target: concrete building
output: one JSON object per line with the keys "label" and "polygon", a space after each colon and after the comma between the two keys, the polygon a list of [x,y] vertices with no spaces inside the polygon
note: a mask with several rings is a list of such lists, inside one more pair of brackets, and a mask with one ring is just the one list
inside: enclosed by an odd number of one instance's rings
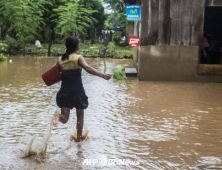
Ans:
{"label": "concrete building", "polygon": [[[141,46],[134,48],[134,57],[133,62],[138,71],[138,79],[142,81],[189,81],[212,82],[222,82],[222,64],[201,64],[200,62],[203,37],[203,31],[206,26],[206,9],[211,8],[217,9],[217,10],[222,12],[222,0],[134,0],[124,0],[127,2],[134,4],[141,4],[142,7],[141,12],[142,17],[141,21],[134,21],[134,35],[141,37]],[[222,18],[219,18],[217,22],[222,26]]]}

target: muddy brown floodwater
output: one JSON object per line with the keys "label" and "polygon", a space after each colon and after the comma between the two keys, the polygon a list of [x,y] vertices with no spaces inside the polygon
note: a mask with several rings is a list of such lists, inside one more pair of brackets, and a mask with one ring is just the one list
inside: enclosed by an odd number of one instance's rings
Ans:
{"label": "muddy brown floodwater", "polygon": [[[76,124],[75,110],[72,110],[70,119],[68,123],[64,125],[60,124],[57,128],[53,128],[51,137],[49,141],[45,157],[41,162],[31,157],[25,159],[21,157],[27,149],[32,138],[36,136],[33,147],[37,148],[48,132],[52,115],[57,108],[55,101],[56,92],[59,90],[60,84],[48,87],[41,81],[41,74],[56,62],[57,58],[32,58],[12,57],[11,61],[0,63],[0,169],[38,169],[42,170],[51,169],[55,170],[64,169],[173,169],[198,169],[215,168],[222,169],[222,84],[206,83],[157,82],[139,82],[137,79],[131,78],[125,81],[117,81],[113,80],[107,81],[83,72],[83,82],[90,103],[85,115],[85,126],[89,131],[88,139],[80,143],[76,143],[70,140],[70,135],[74,132]],[[105,61],[108,68],[121,64],[127,66],[132,66],[132,60],[109,60]],[[98,59],[87,59],[88,63],[102,71],[104,70],[103,61]],[[120,161],[128,161],[125,166],[122,162],[114,165],[104,164],[104,159],[110,161],[117,159]],[[100,157],[100,162],[93,165],[90,160],[98,161]],[[135,161],[135,164],[129,161]]]}

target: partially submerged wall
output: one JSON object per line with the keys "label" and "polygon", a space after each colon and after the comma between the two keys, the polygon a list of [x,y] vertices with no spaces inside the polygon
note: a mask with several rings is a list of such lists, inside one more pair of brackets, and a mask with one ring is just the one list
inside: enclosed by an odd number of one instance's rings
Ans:
{"label": "partially submerged wall", "polygon": [[198,67],[199,50],[199,46],[172,46],[161,45],[157,46],[143,46],[140,48],[140,52],[138,72],[138,77],[140,81],[192,81],[213,82],[222,82],[222,76],[216,76],[198,75],[197,71]]}
{"label": "partially submerged wall", "polygon": [[[204,17],[205,5],[210,6],[222,5],[222,0],[141,0],[142,12],[141,24],[139,28],[141,37],[141,48],[134,48],[134,67],[136,67],[138,62],[138,76],[139,80],[144,81],[191,81],[214,82],[222,82],[222,76],[216,75],[198,75],[199,66],[200,46],[202,46],[203,33]],[[203,69],[206,73],[206,68]]]}

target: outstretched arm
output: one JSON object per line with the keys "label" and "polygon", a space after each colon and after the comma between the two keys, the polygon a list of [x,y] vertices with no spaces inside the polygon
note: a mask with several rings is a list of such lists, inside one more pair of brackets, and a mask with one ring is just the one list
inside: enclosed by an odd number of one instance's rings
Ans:
{"label": "outstretched arm", "polygon": [[110,74],[104,74],[98,71],[92,67],[87,64],[83,56],[80,56],[78,60],[79,65],[89,73],[100,77],[105,79],[108,80],[112,77],[111,76]]}

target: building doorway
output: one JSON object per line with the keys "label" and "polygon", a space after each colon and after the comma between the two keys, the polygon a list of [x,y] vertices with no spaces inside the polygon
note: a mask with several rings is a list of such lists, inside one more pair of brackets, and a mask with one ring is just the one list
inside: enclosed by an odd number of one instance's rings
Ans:
{"label": "building doorway", "polygon": [[222,63],[222,7],[212,7],[208,6],[206,7],[205,8],[204,27],[204,29],[203,42],[201,50],[201,59],[200,63],[203,64],[216,64],[221,65]]}

